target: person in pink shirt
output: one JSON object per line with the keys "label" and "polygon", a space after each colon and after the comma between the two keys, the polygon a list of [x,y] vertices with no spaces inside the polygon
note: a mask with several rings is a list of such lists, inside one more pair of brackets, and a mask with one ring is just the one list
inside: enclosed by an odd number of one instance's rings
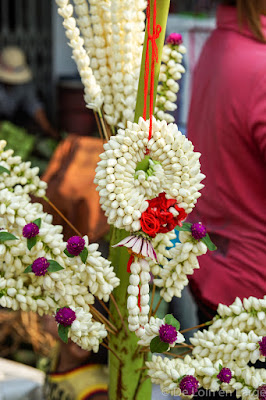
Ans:
{"label": "person in pink shirt", "polygon": [[[226,0],[217,8],[217,25],[205,45],[193,75],[193,85],[188,124],[188,137],[193,143],[196,151],[201,153],[202,172],[206,175],[205,187],[195,209],[190,218],[190,222],[203,222],[218,249],[199,258],[200,267],[190,279],[190,289],[198,305],[200,322],[204,322],[213,318],[219,303],[230,305],[237,296],[241,298],[252,296],[262,298],[266,293],[266,0]],[[234,396],[205,393],[204,398],[216,399]],[[195,398],[202,397],[202,393],[198,393]]]}
{"label": "person in pink shirt", "polygon": [[191,222],[203,222],[218,250],[199,257],[200,269],[195,272],[190,281],[191,289],[201,312],[202,319],[208,320],[213,316],[219,303],[230,305],[237,296],[241,298],[252,296],[262,298],[266,293],[266,0],[239,0],[222,2],[217,11],[217,26],[206,43],[194,72],[192,95],[188,123],[188,136],[195,146],[195,150],[201,152],[202,171],[206,176],[204,189],[191,218]]}

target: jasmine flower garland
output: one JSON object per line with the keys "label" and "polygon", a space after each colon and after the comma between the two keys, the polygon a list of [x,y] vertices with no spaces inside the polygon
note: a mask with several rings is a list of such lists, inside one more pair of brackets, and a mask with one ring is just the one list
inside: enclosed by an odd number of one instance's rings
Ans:
{"label": "jasmine flower garland", "polygon": [[[199,153],[194,153],[192,143],[185,138],[178,130],[177,126],[173,124],[167,126],[165,122],[153,121],[153,138],[148,142],[149,122],[140,118],[138,124],[128,123],[126,130],[119,130],[117,136],[111,137],[109,142],[104,145],[105,152],[100,155],[101,159],[96,170],[95,182],[101,198],[101,204],[110,224],[118,228],[137,233],[141,228],[141,216],[149,206],[148,201],[157,196],[164,191],[167,198],[175,199],[179,208],[184,209],[187,214],[191,212],[200,194],[199,190],[204,186],[200,183],[205,176],[200,173]],[[147,148],[151,159],[161,164],[162,168],[159,173],[154,169],[154,176],[149,176],[147,180],[142,178],[140,174],[136,174],[138,164],[145,156]],[[156,186],[160,182],[160,187]]]}
{"label": "jasmine flower garland", "polygon": [[167,37],[165,46],[163,47],[162,60],[159,77],[159,84],[157,89],[156,106],[154,115],[159,120],[164,120],[168,123],[174,122],[175,120],[173,116],[168,113],[174,111],[177,107],[176,103],[177,99],[177,94],[179,90],[179,86],[176,81],[180,80],[185,70],[182,64],[183,54],[185,54],[186,50],[182,43],[182,35],[176,33],[172,33]]}

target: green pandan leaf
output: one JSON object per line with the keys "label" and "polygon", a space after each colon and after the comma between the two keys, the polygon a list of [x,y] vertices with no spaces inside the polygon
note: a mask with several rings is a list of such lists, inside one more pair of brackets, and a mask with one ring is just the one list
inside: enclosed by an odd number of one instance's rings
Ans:
{"label": "green pandan leaf", "polygon": [[10,171],[4,167],[0,165],[0,174],[5,172],[9,174],[10,176]]}
{"label": "green pandan leaf", "polygon": [[27,273],[32,272],[32,265],[29,265],[24,271],[24,273]]}
{"label": "green pandan leaf", "polygon": [[80,254],[81,259],[83,263],[87,263],[86,262],[88,255],[88,249],[85,247],[84,249]]}
{"label": "green pandan leaf", "polygon": [[60,270],[64,269],[60,264],[53,260],[46,260],[49,262],[49,266],[47,270],[49,272],[56,272]]}
{"label": "green pandan leaf", "polygon": [[219,366],[219,373],[222,369],[223,367],[220,363]]}
{"label": "green pandan leaf", "polygon": [[66,343],[68,343],[68,334],[70,326],[65,327],[64,325],[59,324],[58,329],[58,334],[62,341]]}
{"label": "green pandan leaf", "polygon": [[27,239],[27,246],[29,250],[33,249],[31,248],[34,247],[37,242],[37,237],[35,237]]}
{"label": "green pandan leaf", "polygon": [[152,353],[162,353],[167,351],[169,346],[169,344],[161,341],[159,336],[157,336],[153,338],[150,343],[150,349]]}
{"label": "green pandan leaf", "polygon": [[174,228],[178,231],[189,231],[190,233],[192,224],[190,223],[183,223],[182,226],[178,226],[178,225]]}
{"label": "green pandan leaf", "polygon": [[180,328],[180,324],[179,321],[174,318],[172,314],[167,314],[165,317],[165,323],[172,326],[176,328],[177,332]]}
{"label": "green pandan leaf", "polygon": [[41,221],[42,223],[41,218],[39,218],[33,221],[34,225],[35,223],[40,229],[41,225]]}
{"label": "green pandan leaf", "polygon": [[0,231],[0,242],[2,242],[12,240],[17,240],[19,239],[12,234],[8,232],[4,232]]}
{"label": "green pandan leaf", "polygon": [[72,258],[76,256],[70,254],[67,250],[66,248],[64,251],[64,253],[68,256],[66,257]]}
{"label": "green pandan leaf", "polygon": [[207,235],[200,240],[207,246],[207,248],[211,251],[213,251],[217,249],[216,245],[212,242],[208,234],[205,234]]}

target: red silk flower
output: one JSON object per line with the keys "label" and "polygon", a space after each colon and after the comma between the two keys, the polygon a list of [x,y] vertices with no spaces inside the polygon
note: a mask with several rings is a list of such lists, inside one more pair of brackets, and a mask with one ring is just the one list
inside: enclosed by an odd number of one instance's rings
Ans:
{"label": "red silk flower", "polygon": [[[178,207],[177,203],[175,199],[166,199],[164,192],[159,194],[159,196],[153,199],[148,201],[149,205],[148,209],[142,214],[140,222],[143,232],[147,233],[150,237],[155,237],[157,233],[166,233],[174,229],[177,225],[181,226],[181,222],[185,219],[187,215],[184,209]],[[174,216],[174,215],[177,210],[178,215]]]}

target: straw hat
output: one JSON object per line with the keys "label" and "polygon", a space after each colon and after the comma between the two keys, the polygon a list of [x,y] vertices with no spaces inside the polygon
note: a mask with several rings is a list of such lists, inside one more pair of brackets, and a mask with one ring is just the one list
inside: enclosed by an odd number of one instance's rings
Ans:
{"label": "straw hat", "polygon": [[29,82],[32,78],[32,73],[29,67],[26,62],[26,58],[24,52],[20,48],[13,46],[8,46],[3,49],[0,56],[0,81],[10,84],[21,84]]}

